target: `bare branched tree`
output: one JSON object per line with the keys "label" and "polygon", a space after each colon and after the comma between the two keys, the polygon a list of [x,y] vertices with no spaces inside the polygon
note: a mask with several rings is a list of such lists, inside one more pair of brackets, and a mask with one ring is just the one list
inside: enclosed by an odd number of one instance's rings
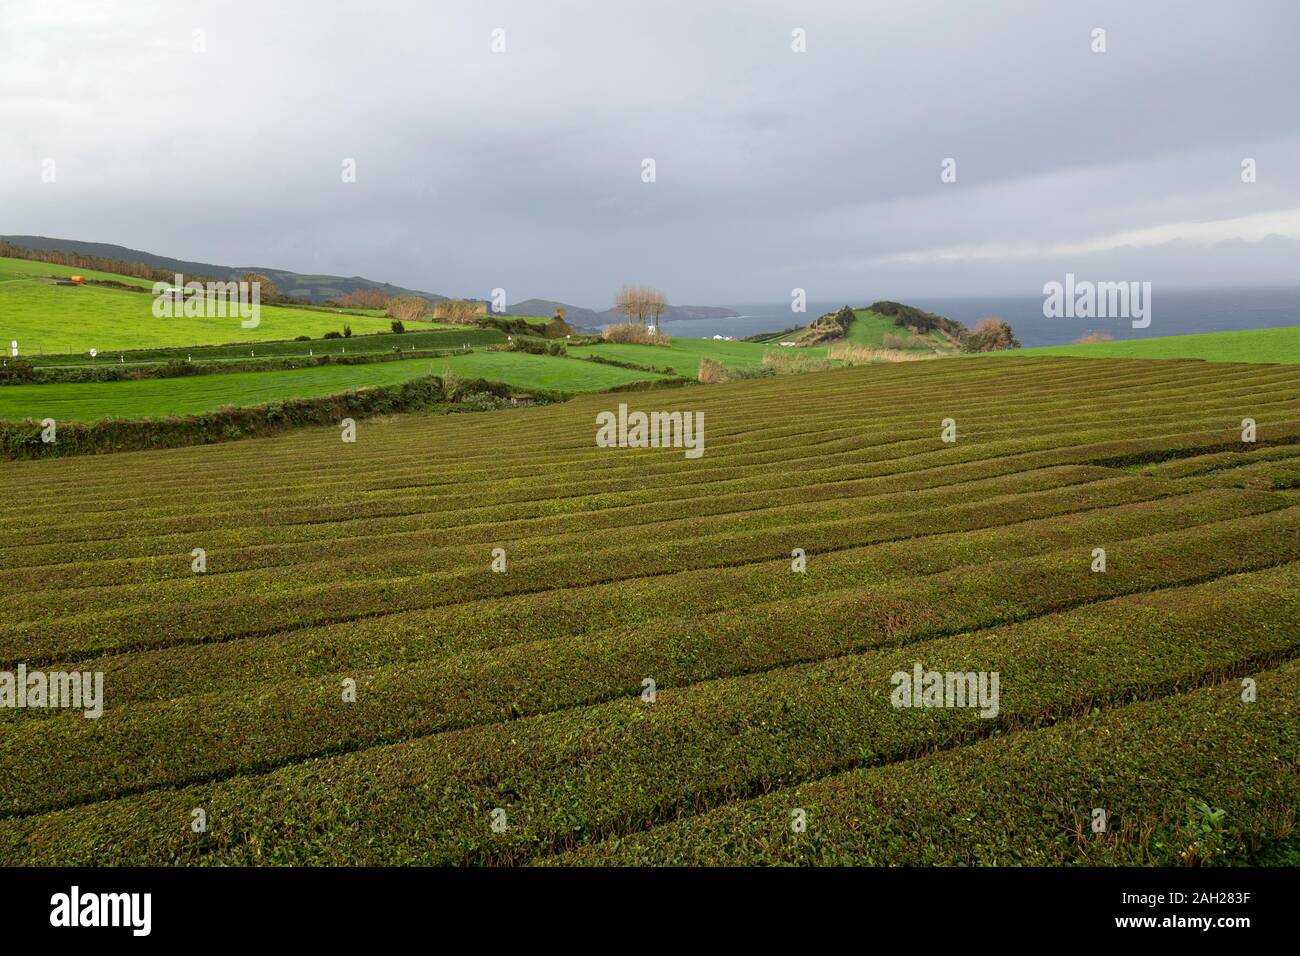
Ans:
{"label": "bare branched tree", "polygon": [[630,324],[634,323],[644,326],[651,324],[657,326],[660,318],[668,304],[667,298],[662,291],[646,286],[624,285],[615,296],[614,307],[623,314],[626,323]]}
{"label": "bare branched tree", "polygon": [[616,294],[614,301],[614,307],[623,314],[625,323],[630,324],[636,319],[638,308],[637,296],[638,290],[634,286],[623,285]]}
{"label": "bare branched tree", "polygon": [[662,315],[668,304],[666,296],[662,291],[647,287],[643,290],[647,319],[657,329]]}
{"label": "bare branched tree", "polygon": [[434,317],[447,323],[468,325],[473,324],[485,313],[479,304],[463,300],[449,300],[437,304],[434,309]]}
{"label": "bare branched tree", "polygon": [[389,301],[391,297],[381,289],[358,289],[345,293],[334,300],[334,304],[342,308],[379,309],[387,309]]}
{"label": "bare branched tree", "polygon": [[387,315],[404,323],[423,320],[430,311],[430,304],[422,297],[413,295],[392,298],[387,301],[386,308]]}

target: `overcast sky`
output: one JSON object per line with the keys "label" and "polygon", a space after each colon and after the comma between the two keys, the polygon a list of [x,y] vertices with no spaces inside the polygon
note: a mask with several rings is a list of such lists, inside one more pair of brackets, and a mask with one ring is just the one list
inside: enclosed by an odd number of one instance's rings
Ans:
{"label": "overcast sky", "polygon": [[[797,286],[813,301],[995,293],[1034,295],[1069,270],[1086,279],[1151,281],[1162,288],[1300,283],[1300,2],[1289,0],[1066,2],[631,2],[258,0],[251,2],[0,0],[0,234],[33,234],[117,243],[179,258],[362,276],[441,293],[487,298],[499,286],[512,302],[535,296],[604,308],[622,282],[654,283],[679,304],[786,302]],[[1242,183],[1242,159],[1256,160],[1257,182]],[[957,182],[941,183],[941,163],[955,158]],[[1093,29],[1105,28],[1106,53],[1093,53]],[[343,160],[356,160],[356,182],[342,182]],[[643,182],[643,159],[654,159],[656,182]],[[806,52],[793,52],[793,30],[805,30]],[[504,30],[505,52],[492,52],[495,29]],[[41,181],[52,158],[55,182]]]}

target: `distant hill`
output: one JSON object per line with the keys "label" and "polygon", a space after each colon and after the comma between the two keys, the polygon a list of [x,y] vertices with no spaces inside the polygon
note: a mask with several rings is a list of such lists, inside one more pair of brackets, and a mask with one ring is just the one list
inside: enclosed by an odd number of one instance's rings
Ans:
{"label": "distant hill", "polygon": [[311,275],[263,266],[241,266],[237,267],[177,259],[112,244],[34,236],[12,236],[0,236],[0,240],[29,250],[75,253],[143,263],[153,267],[189,276],[203,276],[220,280],[236,278],[248,272],[255,272],[270,278],[282,294],[313,302],[322,302],[352,291],[364,289],[377,289],[393,296],[416,294],[432,301],[446,301],[446,296],[409,289],[356,276]]}
{"label": "distant hill", "polygon": [[663,321],[683,321],[737,317],[741,314],[729,308],[720,307],[683,305],[669,305],[663,316]]}
{"label": "distant hill", "polygon": [[602,328],[606,323],[599,314],[591,310],[556,301],[533,298],[506,306],[506,314],[517,316],[551,318],[558,307],[566,311],[566,321],[577,329],[592,331]]}

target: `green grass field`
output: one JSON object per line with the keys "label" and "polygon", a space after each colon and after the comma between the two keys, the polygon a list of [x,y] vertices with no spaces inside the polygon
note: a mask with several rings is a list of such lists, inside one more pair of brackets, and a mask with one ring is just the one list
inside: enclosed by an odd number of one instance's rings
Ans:
{"label": "green grass field", "polygon": [[150,280],[93,270],[82,269],[30,260],[0,257],[0,282],[45,277],[67,278],[78,274],[89,280],[113,281],[148,289],[152,288],[153,284]]}
{"label": "green grass field", "polygon": [[341,331],[345,323],[358,333],[389,331],[390,319],[335,315],[314,309],[261,306],[259,327],[244,330],[238,317],[214,318],[156,318],[152,313],[152,295],[91,286],[76,287],[60,286],[43,280],[19,279],[0,283],[0,337],[7,347],[12,339],[19,342],[20,355],[48,353],[88,353],[92,347],[102,352],[114,349],[136,349],[286,339],[299,335],[321,336],[328,331]]}
{"label": "green grass field", "polygon": [[[655,368],[670,367],[686,377],[696,377],[701,358],[712,358],[733,369],[761,367],[763,355],[772,350],[791,351],[787,348],[748,342],[705,339],[673,338],[669,347],[618,343],[602,343],[590,346],[576,346],[569,349],[572,355],[596,355]],[[826,357],[826,348],[799,349],[800,354],[818,358]]]}
{"label": "green grass field", "polygon": [[1300,326],[1210,333],[1036,348],[1021,350],[1021,354],[1051,355],[1096,358],[1174,359],[1197,359],[1210,362],[1253,363],[1300,363]]}
{"label": "green grass field", "polygon": [[483,378],[521,389],[538,389],[571,392],[599,391],[637,381],[653,380],[664,376],[589,362],[512,352],[472,352],[466,355],[261,372],[250,372],[112,382],[11,385],[0,388],[0,420],[53,418],[57,421],[93,422],[106,417],[133,418],[193,414],[230,405],[253,405],[273,401],[329,395],[363,387],[391,385],[450,369],[464,378]]}
{"label": "green grass field", "polygon": [[[10,342],[17,340],[20,356],[37,364],[74,364],[104,361],[109,353],[135,352],[126,361],[164,361],[170,358],[245,358],[248,348],[264,343],[263,354],[306,355],[308,349],[334,354],[346,348],[389,351],[396,343],[405,348],[432,348],[505,341],[506,335],[496,330],[432,323],[409,323],[406,338],[379,339],[367,333],[390,333],[391,320],[380,310],[337,310],[322,306],[261,306],[259,327],[245,330],[239,318],[154,317],[152,295],[94,286],[64,287],[44,277],[80,274],[89,279],[107,279],[151,289],[153,282],[119,275],[0,257],[0,338],[5,358],[10,356]],[[350,342],[320,340],[326,332],[341,332],[346,324],[356,333]],[[303,334],[322,341],[299,343],[287,342]],[[88,352],[93,348],[101,355],[92,360]]]}
{"label": "green grass field", "polygon": [[157,318],[152,314],[153,295],[93,286],[63,287],[44,277],[80,274],[89,279],[106,279],[151,289],[152,281],[17,259],[0,258],[0,336],[7,357],[10,342],[17,339],[22,357],[59,353],[86,355],[92,347],[100,352],[129,349],[152,349],[266,341],[308,335],[316,338],[349,324],[355,333],[389,332],[390,320],[374,309],[366,315],[344,314],[323,307],[261,306],[259,327],[244,330],[238,317],[214,318]]}
{"label": "green grass field", "polygon": [[[0,708],[0,864],[571,864],[575,863],[1092,864],[1244,863],[1294,841],[1300,632],[1300,367],[1019,357],[1001,362],[914,362],[640,393],[580,396],[564,404],[499,412],[362,421],[352,445],[333,426],[220,445],[0,465],[0,670],[70,667],[104,674],[104,716]],[[679,448],[597,448],[596,415],[618,405],[704,414],[705,455],[689,460]],[[893,707],[892,674],[925,669],[1000,674],[1000,709]],[[1258,442],[1242,443],[1241,418],[1258,421]],[[1109,812],[1105,835],[1088,827],[1094,807]],[[206,549],[206,574],[191,572],[193,548]],[[490,570],[494,547],[509,555],[505,574]],[[943,419],[956,420],[957,442],[941,441]],[[190,830],[193,809],[206,811],[206,832]],[[1242,679],[1250,677],[1258,698],[1242,702]],[[792,550],[806,551],[806,570],[792,570]]]}

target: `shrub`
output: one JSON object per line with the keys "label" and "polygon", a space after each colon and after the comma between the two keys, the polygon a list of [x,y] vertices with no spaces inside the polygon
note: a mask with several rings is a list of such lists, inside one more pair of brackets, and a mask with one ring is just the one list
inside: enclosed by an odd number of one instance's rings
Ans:
{"label": "shrub", "polygon": [[24,359],[18,358],[11,361],[6,361],[4,365],[0,365],[0,383],[12,383],[34,381],[37,377],[33,365]]}
{"label": "shrub", "polygon": [[1107,333],[1098,331],[1089,331],[1075,340],[1075,344],[1091,344],[1110,341],[1113,341],[1113,336]]}
{"label": "shrub", "polygon": [[579,356],[581,360],[639,371],[650,372],[671,376],[677,376],[676,368],[665,366],[651,366],[638,363],[615,359],[597,354]]}
{"label": "shrub", "polygon": [[1016,348],[1020,348],[1020,343],[1015,339],[1011,325],[994,318],[984,318],[979,321],[974,329],[963,334],[960,338],[960,346],[962,351],[970,353],[986,352]]}
{"label": "shrub", "polygon": [[777,374],[797,373],[826,370],[832,367],[829,360],[808,355],[808,354],[786,349],[772,349],[763,354],[762,365],[767,368],[771,368]]}
{"label": "shrub", "polygon": [[474,324],[484,315],[478,304],[462,300],[449,300],[435,304],[433,308],[433,317],[437,320],[453,324]]}
{"label": "shrub", "polygon": [[886,362],[896,362],[917,361],[937,357],[932,353],[894,349],[890,348],[874,349],[856,346],[846,343],[831,347],[828,353],[828,359],[852,366]]}
{"label": "shrub", "polygon": [[385,308],[389,300],[388,296],[383,290],[372,288],[368,289],[358,289],[343,294],[335,299],[334,304],[343,308],[358,309],[374,309]]}
{"label": "shrub", "polygon": [[938,315],[896,302],[887,300],[874,303],[868,309],[874,313],[892,318],[895,326],[909,329],[919,333],[939,331],[953,337],[960,337],[966,330],[962,324]]}
{"label": "shrub", "polygon": [[702,383],[711,384],[720,383],[728,381],[727,371],[721,364],[715,360],[705,357],[700,360],[698,375],[698,380]]}
{"label": "shrub", "polygon": [[671,338],[662,332],[650,333],[646,327],[636,323],[624,323],[607,326],[602,335],[603,340],[608,342],[670,346]]}
{"label": "shrub", "polygon": [[574,328],[567,323],[564,317],[564,309],[558,309],[554,317],[547,322],[543,332],[547,338],[558,339],[563,339],[570,335],[574,334]]}
{"label": "shrub", "polygon": [[466,411],[485,411],[503,408],[511,406],[511,401],[507,398],[499,396],[488,391],[473,391],[464,395],[458,402],[460,409]]}
{"label": "shrub", "polygon": [[387,316],[398,321],[420,321],[428,314],[430,307],[428,302],[420,296],[404,296],[388,300],[385,304]]}
{"label": "shrub", "polygon": [[305,335],[300,335],[295,337],[294,341],[310,341],[312,336]]}
{"label": "shrub", "polygon": [[448,366],[444,365],[441,374],[442,390],[448,401],[457,401],[464,386],[465,379],[454,371]]}
{"label": "shrub", "polygon": [[485,328],[494,328],[508,335],[518,335],[534,337],[546,337],[546,327],[537,320],[520,317],[509,317],[488,315],[477,317],[476,324]]}
{"label": "shrub", "polygon": [[343,337],[342,334],[336,331],[329,331],[324,334],[323,338],[328,339],[338,339]]}
{"label": "shrub", "polygon": [[826,341],[842,339],[855,318],[855,314],[849,306],[845,305],[838,311],[831,313],[827,313],[814,320],[799,336],[800,343],[804,345],[811,345]]}
{"label": "shrub", "polygon": [[349,325],[345,325],[343,328],[343,337],[347,338],[351,337],[353,333]]}
{"label": "shrub", "polygon": [[[202,374],[201,369],[192,363],[177,359],[169,359],[159,372],[157,377],[181,377]],[[140,375],[141,378],[154,376]]]}
{"label": "shrub", "polygon": [[539,355],[565,355],[567,351],[566,344],[561,341],[542,341],[535,339],[520,337],[514,337],[502,349],[506,351],[522,352]]}
{"label": "shrub", "polygon": [[404,333],[406,330],[404,325],[401,320],[394,319],[390,324],[390,327],[393,333]]}
{"label": "shrub", "polygon": [[760,366],[756,367],[745,367],[730,369],[726,370],[729,377],[732,381],[771,377],[777,374],[776,369],[766,366]]}

